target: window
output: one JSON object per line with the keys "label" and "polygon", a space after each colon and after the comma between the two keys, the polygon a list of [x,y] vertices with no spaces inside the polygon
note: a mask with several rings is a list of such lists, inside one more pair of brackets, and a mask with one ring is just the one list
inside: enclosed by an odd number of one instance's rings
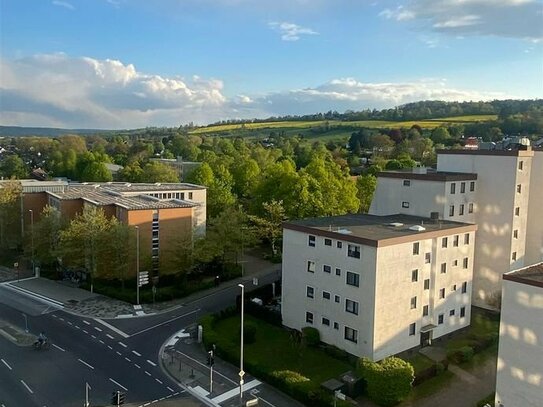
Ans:
{"label": "window", "polygon": [[331,266],[327,265],[323,265],[323,271],[326,273],[331,273]]}
{"label": "window", "polygon": [[418,255],[419,253],[420,247],[420,243],[418,242],[414,243],[413,244],[413,255]]}
{"label": "window", "polygon": [[512,255],[512,260],[515,261],[517,260],[517,252],[513,252]]}
{"label": "window", "polygon": [[447,270],[447,264],[445,263],[441,263],[441,274],[445,274]]}
{"label": "window", "polygon": [[331,296],[331,294],[329,292],[325,291],[323,291],[322,294],[323,299],[330,300]]}
{"label": "window", "polygon": [[359,308],[359,304],[358,302],[347,299],[346,298],[345,307],[345,311],[353,314],[358,315]]}
{"label": "window", "polygon": [[153,213],[153,219],[151,220],[155,221],[158,221],[159,219],[159,215],[157,211],[156,211],[154,212]]}
{"label": "window", "polygon": [[425,279],[424,282],[424,290],[429,290],[430,288],[430,279]]}
{"label": "window", "polygon": [[461,182],[460,187],[460,191],[461,193],[465,193],[466,188],[466,184],[465,182]]}
{"label": "window", "polygon": [[409,202],[405,201],[403,201],[402,204],[402,208],[409,208]]}
{"label": "window", "polygon": [[341,274],[341,270],[340,268],[336,268],[335,270],[335,274],[338,276],[342,275]]}
{"label": "window", "polygon": [[339,330],[339,323],[338,322],[334,322],[334,329]]}
{"label": "window", "polygon": [[308,246],[313,247],[315,247],[316,237],[312,235],[309,235],[308,238]]}
{"label": "window", "polygon": [[473,213],[474,209],[474,205],[473,203],[469,203],[468,206],[468,213],[471,213],[469,214]]}
{"label": "window", "polygon": [[326,326],[330,326],[330,320],[327,318],[323,317],[322,320],[322,324]]}
{"label": "window", "polygon": [[342,243],[341,241],[337,241],[337,242],[336,244],[338,249],[341,249],[342,247]]}
{"label": "window", "polygon": [[445,237],[443,238],[442,239],[442,248],[447,248],[448,244],[448,239],[449,238]]}
{"label": "window", "polygon": [[417,297],[415,296],[416,297],[412,297],[410,301],[410,309],[416,309],[417,303]]}
{"label": "window", "polygon": [[517,192],[517,193],[521,193],[522,187],[521,183],[520,185],[519,183],[516,188]]}
{"label": "window", "polygon": [[450,188],[450,192],[451,194],[455,194],[456,188],[456,183],[451,183]]}
{"label": "window", "polygon": [[466,233],[464,236],[464,243],[465,245],[469,245],[470,241],[470,237],[469,233]]}
{"label": "window", "polygon": [[444,323],[444,314],[439,314],[438,317],[438,325],[440,325]]}
{"label": "window", "polygon": [[325,246],[332,246],[332,240],[330,239],[326,239],[328,238],[324,239],[324,242]]}
{"label": "window", "polygon": [[452,216],[450,217],[454,216],[455,211],[454,210],[454,205],[450,205],[449,212],[449,216]]}
{"label": "window", "polygon": [[523,161],[519,161],[518,166],[518,168],[521,172],[523,169]]}
{"label": "window", "polygon": [[453,239],[453,245],[454,247],[458,247],[459,245],[459,235],[455,235]]}
{"label": "window", "polygon": [[462,284],[461,293],[467,293],[467,282],[463,282]]}
{"label": "window", "polygon": [[418,269],[414,269],[416,270],[412,270],[411,281],[413,282],[417,282],[418,280]]}
{"label": "window", "polygon": [[458,261],[456,258],[453,262],[453,266],[455,267],[458,266]]}
{"label": "window", "polygon": [[193,193],[191,192],[188,193],[189,200],[192,200],[193,198]]}
{"label": "window", "polygon": [[425,253],[425,263],[427,264],[431,263],[431,253],[429,252],[427,253]]}
{"label": "window", "polygon": [[313,313],[309,312],[306,312],[306,323],[314,324],[313,323]]}
{"label": "window", "polygon": [[465,307],[461,307],[460,310],[460,316],[461,318],[465,317],[465,312],[466,308]]}
{"label": "window", "polygon": [[471,182],[470,183],[470,191],[473,192],[475,191],[475,182],[473,181]]}
{"label": "window", "polygon": [[335,295],[335,303],[340,303],[340,297],[339,295]]}
{"label": "window", "polygon": [[410,180],[403,180],[403,186],[410,186]]}
{"label": "window", "polygon": [[463,267],[464,269],[468,269],[468,266],[469,260],[467,257],[463,259]]}
{"label": "window", "polygon": [[315,272],[315,262],[313,261],[307,261],[307,271],[313,273]]}
{"label": "window", "polygon": [[515,210],[515,216],[520,216],[520,207],[516,207]]}
{"label": "window", "polygon": [[357,330],[351,328],[346,326],[345,329],[345,339],[355,343],[357,343]]}
{"label": "window", "polygon": [[449,316],[454,316],[455,315],[455,311],[453,308],[451,311],[450,309]]}
{"label": "window", "polygon": [[430,315],[429,314],[429,307],[428,305],[424,305],[423,308],[423,317],[426,316]]}
{"label": "window", "polygon": [[314,298],[314,289],[315,288],[308,286],[306,288],[306,296],[309,298]]}
{"label": "window", "polygon": [[514,230],[513,233],[513,237],[516,239],[518,239],[518,230]]}
{"label": "window", "polygon": [[414,336],[416,331],[416,323],[411,323],[409,326],[409,336]]}
{"label": "window", "polygon": [[359,274],[347,271],[346,283],[347,285],[351,285],[354,286],[359,287]]}
{"label": "window", "polygon": [[348,254],[347,252],[348,257],[352,257],[355,258],[360,259],[360,246],[354,245],[349,244],[348,247]]}
{"label": "window", "polygon": [[445,288],[441,288],[439,291],[439,297],[440,299],[444,299],[445,297]]}
{"label": "window", "polygon": [[456,291],[457,287],[457,285],[455,284],[451,287],[451,291],[454,292]]}
{"label": "window", "polygon": [[459,216],[465,215],[464,214],[464,204],[460,204],[459,207]]}

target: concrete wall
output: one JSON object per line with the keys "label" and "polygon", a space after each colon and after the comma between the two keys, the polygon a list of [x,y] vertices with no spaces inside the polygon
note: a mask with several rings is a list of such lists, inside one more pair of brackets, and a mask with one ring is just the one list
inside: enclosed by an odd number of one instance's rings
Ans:
{"label": "concrete wall", "polygon": [[527,222],[526,239],[525,265],[527,266],[543,261],[543,218],[542,214],[543,206],[543,151],[539,150],[534,152],[530,177],[530,183],[528,217],[529,221]]}
{"label": "concrete wall", "polygon": [[503,280],[503,290],[497,372],[496,395],[496,407],[538,407],[543,406],[543,287],[537,287],[517,282]]}

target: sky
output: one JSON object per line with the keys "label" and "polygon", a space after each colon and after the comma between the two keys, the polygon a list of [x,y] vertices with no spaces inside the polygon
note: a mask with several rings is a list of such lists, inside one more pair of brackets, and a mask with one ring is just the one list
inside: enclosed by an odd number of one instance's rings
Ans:
{"label": "sky", "polygon": [[0,125],[79,128],[124,129],[151,126],[177,126],[188,123],[206,124],[221,120],[307,114],[320,112],[387,108],[418,100],[439,100],[456,101],[543,97],[543,0],[152,0],[0,0]]}

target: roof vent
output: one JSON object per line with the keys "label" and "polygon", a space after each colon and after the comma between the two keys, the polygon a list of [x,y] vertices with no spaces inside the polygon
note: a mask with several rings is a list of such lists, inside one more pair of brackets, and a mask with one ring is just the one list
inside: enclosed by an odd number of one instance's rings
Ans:
{"label": "roof vent", "polygon": [[393,223],[389,223],[388,226],[396,227],[400,227],[404,225],[403,223],[397,222],[391,222]]}
{"label": "roof vent", "polygon": [[427,229],[420,225],[414,225],[410,227],[409,226],[409,230],[420,232],[424,231]]}
{"label": "roof vent", "polygon": [[338,231],[337,232],[341,234],[346,234],[344,235],[352,234],[352,231],[351,231],[347,229],[338,229]]}

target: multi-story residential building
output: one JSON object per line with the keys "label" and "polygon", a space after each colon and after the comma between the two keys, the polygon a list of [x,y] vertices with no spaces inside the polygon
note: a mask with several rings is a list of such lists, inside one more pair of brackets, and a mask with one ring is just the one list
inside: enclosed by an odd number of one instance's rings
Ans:
{"label": "multi-story residential building", "polygon": [[437,171],[427,171],[416,169],[411,172],[385,172],[379,174],[376,192],[369,213],[380,215],[402,213],[420,216],[429,216],[429,211],[441,219],[476,223],[478,227],[474,263],[474,305],[490,308],[497,308],[501,292],[501,276],[511,270],[543,260],[543,218],[537,214],[543,202],[543,189],[530,186],[540,185],[543,175],[543,152],[524,147],[518,150],[438,150]]}
{"label": "multi-story residential building", "polygon": [[495,407],[538,407],[543,406],[543,262],[535,265],[507,273],[503,277],[503,285],[499,347],[498,354]]}
{"label": "multi-story residential building", "polygon": [[297,329],[312,325],[319,330],[322,341],[336,346],[352,354],[377,360],[422,345],[429,344],[432,340],[469,325],[470,319],[472,270],[476,226],[472,224],[402,215],[380,216],[358,214],[285,222],[283,235],[282,314],[284,325]]}

